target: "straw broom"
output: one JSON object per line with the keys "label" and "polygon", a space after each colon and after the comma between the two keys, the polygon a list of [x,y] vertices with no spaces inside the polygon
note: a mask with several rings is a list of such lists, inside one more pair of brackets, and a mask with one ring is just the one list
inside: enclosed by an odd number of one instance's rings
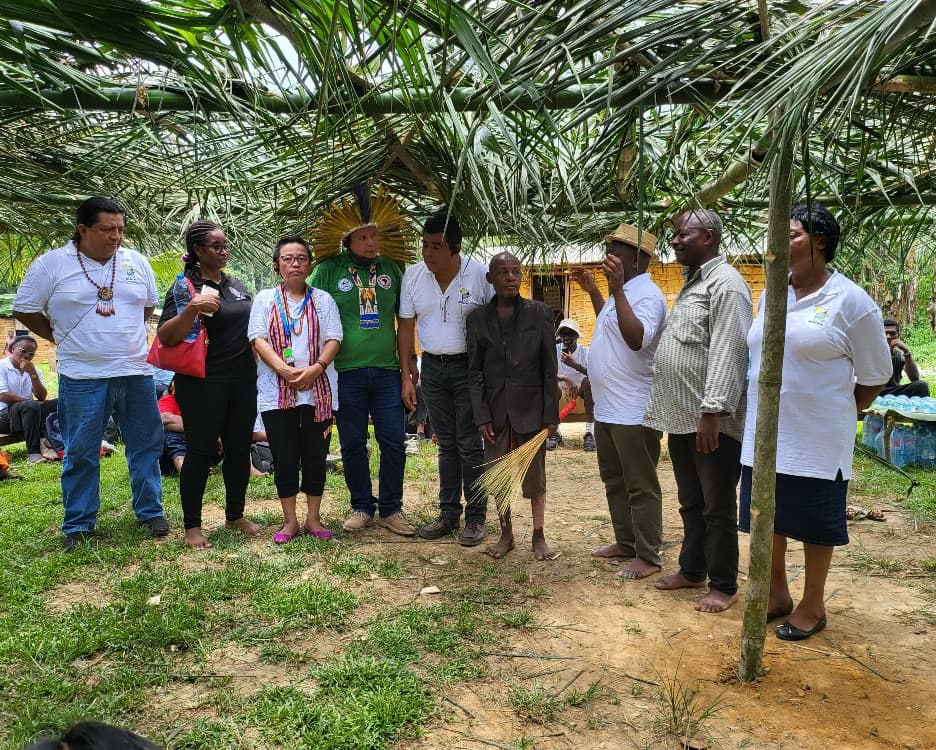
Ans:
{"label": "straw broom", "polygon": [[[502,518],[509,513],[512,500],[520,495],[524,478],[534,458],[549,436],[549,430],[544,428],[529,440],[501,457],[483,465],[488,466],[473,486],[485,497],[493,496],[499,514]],[[568,402],[559,413],[560,423],[576,406],[576,399]]]}

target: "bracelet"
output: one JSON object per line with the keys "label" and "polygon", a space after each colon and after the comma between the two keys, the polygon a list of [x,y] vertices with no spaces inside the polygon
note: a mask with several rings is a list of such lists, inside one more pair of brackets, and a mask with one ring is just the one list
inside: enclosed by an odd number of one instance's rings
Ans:
{"label": "bracelet", "polygon": [[327,365],[328,366],[325,362],[320,359],[315,359],[315,364],[320,364],[323,370],[327,369]]}

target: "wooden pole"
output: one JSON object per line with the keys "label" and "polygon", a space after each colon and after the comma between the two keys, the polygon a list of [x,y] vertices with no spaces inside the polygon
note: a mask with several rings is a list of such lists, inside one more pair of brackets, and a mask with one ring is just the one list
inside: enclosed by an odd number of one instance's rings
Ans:
{"label": "wooden pole", "polygon": [[759,378],[751,507],[750,553],[742,629],[739,672],[741,682],[753,681],[762,674],[775,512],[776,449],[785,336],[789,261],[789,228],[791,208],[792,134],[784,131],[778,143],[771,166],[770,199],[767,250],[765,254],[766,274],[763,345]]}

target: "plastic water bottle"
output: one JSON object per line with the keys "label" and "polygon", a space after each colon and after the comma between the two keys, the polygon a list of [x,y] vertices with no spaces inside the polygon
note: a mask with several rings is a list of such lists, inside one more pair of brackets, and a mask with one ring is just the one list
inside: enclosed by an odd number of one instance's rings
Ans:
{"label": "plastic water bottle", "polygon": [[882,458],[885,458],[884,441],[884,431],[883,429],[875,435],[873,443],[873,447],[877,455]]}
{"label": "plastic water bottle", "polygon": [[918,423],[919,431],[917,438],[917,462],[924,467],[931,467],[936,466],[936,423],[926,422]]}
{"label": "plastic water bottle", "polygon": [[884,428],[884,422],[883,418],[876,414],[870,412],[865,415],[863,422],[862,435],[862,445],[873,449],[875,444],[875,439],[878,434]]}
{"label": "plastic water bottle", "polygon": [[[189,288],[183,273],[178,273],[172,287],[173,297],[175,301],[177,314],[181,313],[184,308],[188,305],[192,298]],[[197,337],[201,323],[197,315],[191,327],[184,340],[189,342],[194,341]]]}

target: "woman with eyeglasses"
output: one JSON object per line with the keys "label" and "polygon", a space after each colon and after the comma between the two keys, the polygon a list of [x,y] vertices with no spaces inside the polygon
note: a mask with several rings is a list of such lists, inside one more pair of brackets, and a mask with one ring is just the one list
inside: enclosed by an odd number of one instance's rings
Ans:
{"label": "woman with eyeglasses", "polygon": [[22,432],[26,440],[29,463],[37,463],[43,461],[40,444],[46,417],[57,410],[57,399],[46,400],[47,392],[40,374],[32,361],[38,348],[36,339],[28,335],[15,336],[10,345],[10,354],[0,361],[0,433]]}
{"label": "woman with eyeglasses", "polygon": [[[288,236],[279,240],[273,253],[273,267],[282,280],[278,287],[259,291],[253,303],[248,335],[259,358],[257,384],[258,404],[274,459],[274,479],[284,515],[283,527],[273,535],[273,543],[284,544],[302,533],[324,540],[332,538],[332,532],[321,523],[320,506],[325,483],[327,457],[333,422],[332,412],[337,409],[337,377],[333,362],[343,337],[340,315],[335,301],[327,292],[307,286],[306,279],[312,269],[309,244],[299,236]],[[300,526],[296,510],[297,495],[300,490],[306,495],[306,521]]]}
{"label": "woman with eyeglasses", "polygon": [[183,293],[177,283],[167,292],[157,333],[162,343],[171,346],[183,341],[200,313],[209,341],[205,379],[177,374],[175,395],[182,414],[187,453],[180,475],[180,495],[184,516],[185,544],[197,548],[212,547],[202,528],[202,503],[208,476],[220,444],[224,457],[222,468],[226,498],[226,528],[235,528],[250,536],[260,535],[261,527],[244,517],[245,495],[250,473],[250,452],[252,429],[256,415],[256,365],[247,337],[252,297],[240,281],[224,273],[231,247],[221,227],[211,221],[197,221],[185,229],[185,277],[193,284],[195,295]]}

